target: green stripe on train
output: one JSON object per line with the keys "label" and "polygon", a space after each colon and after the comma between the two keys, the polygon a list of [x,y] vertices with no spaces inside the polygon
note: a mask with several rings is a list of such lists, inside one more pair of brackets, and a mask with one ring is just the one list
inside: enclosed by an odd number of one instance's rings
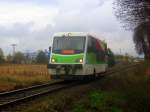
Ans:
{"label": "green stripe on train", "polygon": [[54,54],[53,52],[52,56],[52,60],[53,58],[56,62],[55,63],[69,64],[78,64],[81,62],[77,62],[81,59],[83,59],[84,55],[83,53],[80,54],[68,55]]}
{"label": "green stripe on train", "polygon": [[[56,60],[55,61],[55,63],[68,64],[79,64],[80,63],[79,60],[82,59],[83,59],[84,55],[84,53],[71,55],[67,55],[57,54],[53,53],[52,55],[52,59]],[[88,55],[87,53],[86,59],[87,57],[86,62],[88,64],[108,64],[104,61],[98,61],[96,58],[95,54],[93,53],[89,53]]]}

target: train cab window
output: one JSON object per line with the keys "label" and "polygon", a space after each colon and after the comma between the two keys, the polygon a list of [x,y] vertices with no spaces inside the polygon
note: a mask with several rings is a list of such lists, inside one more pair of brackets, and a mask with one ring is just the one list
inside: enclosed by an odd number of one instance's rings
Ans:
{"label": "train cab window", "polygon": [[76,54],[77,53],[83,53],[85,48],[85,42],[86,38],[83,36],[75,36],[71,37],[54,37],[53,43],[53,47],[52,52],[55,53],[61,53],[62,50],[74,50]]}

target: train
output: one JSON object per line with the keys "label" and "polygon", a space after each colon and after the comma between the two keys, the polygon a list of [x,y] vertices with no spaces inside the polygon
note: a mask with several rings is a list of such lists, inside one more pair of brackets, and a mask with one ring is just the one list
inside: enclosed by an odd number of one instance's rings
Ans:
{"label": "train", "polygon": [[95,36],[91,35],[90,33],[80,32],[58,32],[53,35],[53,39],[51,49],[51,55],[49,59],[49,62],[47,67],[52,79],[62,79],[69,80],[88,79],[97,77],[101,75],[101,73],[106,72],[108,67],[108,57],[107,44],[106,42],[99,39]]}

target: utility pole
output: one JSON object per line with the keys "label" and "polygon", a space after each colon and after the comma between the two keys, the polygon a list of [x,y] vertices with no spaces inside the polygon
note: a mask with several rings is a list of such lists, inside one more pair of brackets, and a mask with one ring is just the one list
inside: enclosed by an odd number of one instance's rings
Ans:
{"label": "utility pole", "polygon": [[121,49],[120,47],[120,56],[122,54]]}
{"label": "utility pole", "polygon": [[13,57],[15,54],[15,46],[16,48],[17,44],[11,44],[11,45],[13,49]]}

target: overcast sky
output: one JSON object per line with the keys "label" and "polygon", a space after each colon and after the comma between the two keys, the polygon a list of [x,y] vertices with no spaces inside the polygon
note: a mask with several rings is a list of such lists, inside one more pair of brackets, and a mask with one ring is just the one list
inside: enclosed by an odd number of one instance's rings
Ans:
{"label": "overcast sky", "polygon": [[95,34],[101,39],[107,41],[108,45],[115,53],[119,53],[121,48],[122,54],[128,53],[132,55],[136,55],[134,44],[132,40],[132,32],[126,31],[120,26],[122,26],[119,22],[114,15],[113,4],[112,5],[113,0],[0,0],[0,48],[2,48],[6,54],[12,53],[12,48],[10,45],[14,43],[17,44],[16,50],[25,52],[28,51],[33,51],[41,49],[47,49],[51,44],[52,39],[52,35],[56,32],[73,31],[85,32],[89,32]]}

